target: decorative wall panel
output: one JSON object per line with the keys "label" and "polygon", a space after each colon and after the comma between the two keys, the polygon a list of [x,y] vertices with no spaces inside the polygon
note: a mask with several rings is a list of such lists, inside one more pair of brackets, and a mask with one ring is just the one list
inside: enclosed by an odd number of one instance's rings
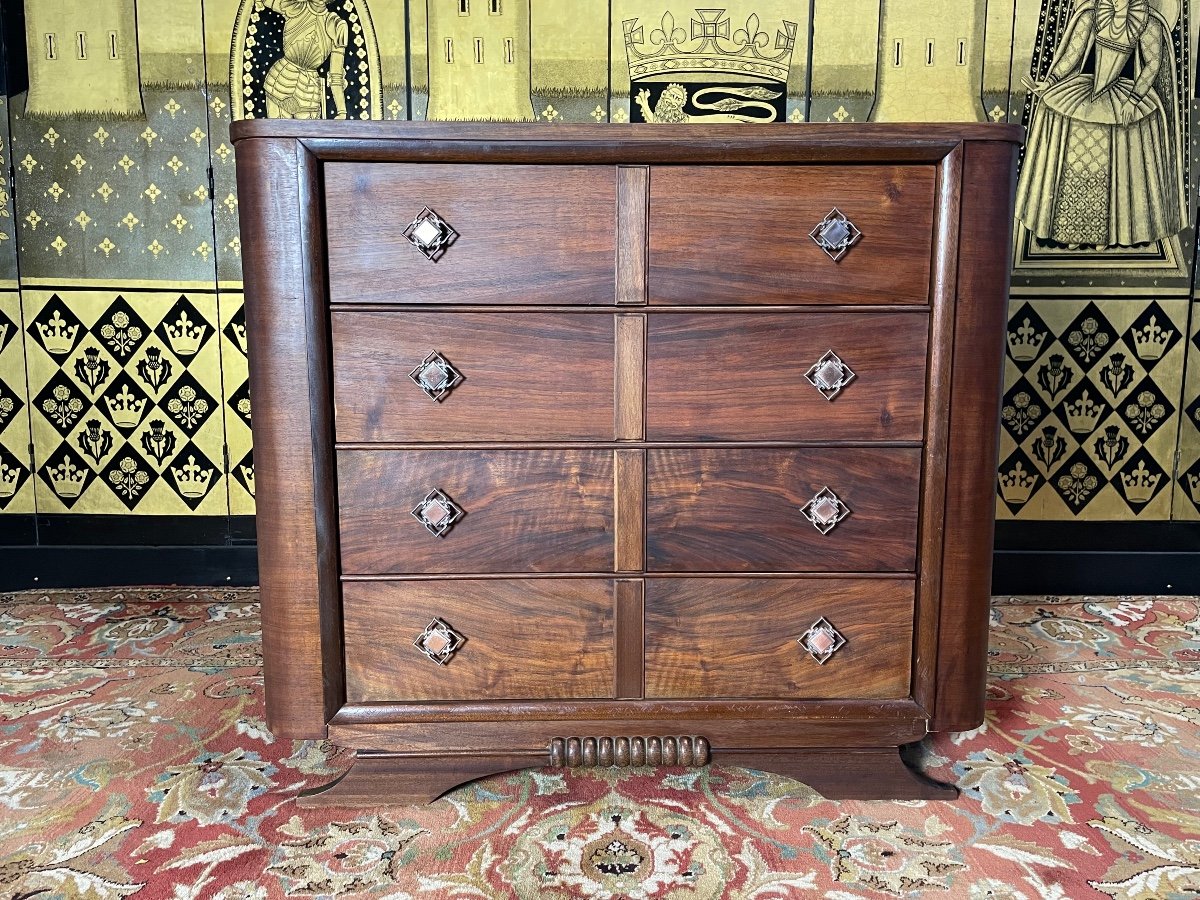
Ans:
{"label": "decorative wall panel", "polygon": [[[1028,127],[1012,249],[1014,267],[996,515],[1004,519],[1200,519],[1200,337],[1192,304],[1196,195],[1195,19],[1191,1],[1101,4],[1085,0],[981,0],[952,4],[921,0],[744,0],[718,8],[649,0],[578,4],[557,0],[104,0],[79,5],[26,0],[24,46],[5,48],[26,89],[2,99],[0,178],[0,513],[91,513],[207,515],[253,513],[254,478],[241,291],[242,263],[230,122],[246,116],[589,122],[1017,121]],[[183,310],[209,333],[195,353],[179,352],[167,328]],[[146,402],[137,426],[116,422],[108,394],[114,387]],[[203,493],[180,491],[174,472],[189,462],[214,470]],[[198,399],[210,405],[203,422],[186,425],[178,416]],[[82,478],[78,494],[51,473],[65,462]],[[143,332],[128,354],[112,341],[132,328]],[[160,385],[148,384],[141,373],[168,369]]]}

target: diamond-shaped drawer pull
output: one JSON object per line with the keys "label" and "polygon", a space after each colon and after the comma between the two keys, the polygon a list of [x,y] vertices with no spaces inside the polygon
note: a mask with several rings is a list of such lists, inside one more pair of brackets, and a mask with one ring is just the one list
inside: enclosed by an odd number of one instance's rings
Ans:
{"label": "diamond-shaped drawer pull", "polygon": [[822,616],[818,621],[813,624],[797,642],[808,652],[817,663],[822,665],[838,650],[847,643],[845,638]]}
{"label": "diamond-shaped drawer pull", "polygon": [[410,378],[428,397],[437,402],[442,401],[463,379],[462,374],[456,370],[448,360],[435,350],[430,352],[419,365],[408,374]]}
{"label": "diamond-shaped drawer pull", "polygon": [[428,259],[436,263],[459,235],[449,224],[436,213],[426,206],[405,229],[403,233],[410,243]]}
{"label": "diamond-shaped drawer pull", "polygon": [[823,487],[810,501],[801,508],[800,513],[823,534],[827,534],[831,531],[845,518],[850,514],[850,510],[829,487]]}
{"label": "diamond-shaped drawer pull", "polygon": [[429,492],[419,504],[410,513],[433,535],[443,537],[466,512],[457,505],[441,490],[436,489]]}
{"label": "diamond-shaped drawer pull", "polygon": [[853,381],[856,375],[831,348],[805,373],[805,378],[828,400],[832,401],[846,385]]}
{"label": "diamond-shaped drawer pull", "polygon": [[434,618],[414,641],[413,645],[432,661],[440,665],[446,665],[456,652],[465,643],[465,638],[439,618]]}
{"label": "diamond-shaped drawer pull", "polygon": [[834,262],[838,262],[845,254],[862,236],[861,231],[842,213],[835,208],[810,232],[810,236]]}

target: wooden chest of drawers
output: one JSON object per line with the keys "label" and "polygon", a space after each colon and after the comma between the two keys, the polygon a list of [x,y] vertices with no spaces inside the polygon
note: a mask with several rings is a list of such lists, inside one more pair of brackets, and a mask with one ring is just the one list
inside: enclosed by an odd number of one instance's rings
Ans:
{"label": "wooden chest of drawers", "polygon": [[250,342],[268,720],[278,737],[327,738],[359,751],[349,775],[307,802],[358,804],[429,799],[468,779],[523,766],[727,763],[790,773],[835,797],[942,797],[954,792],[908,771],[896,749],[937,729],[972,729],[982,720],[997,421],[1016,129],[984,126],[553,127],[254,121],[235,123]]}

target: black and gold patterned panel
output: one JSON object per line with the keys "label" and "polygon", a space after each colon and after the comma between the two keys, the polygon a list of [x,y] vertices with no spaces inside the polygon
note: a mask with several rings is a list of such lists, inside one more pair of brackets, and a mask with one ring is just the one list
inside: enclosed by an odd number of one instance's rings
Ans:
{"label": "black and gold patterned panel", "polygon": [[1188,361],[1183,388],[1175,499],[1172,518],[1180,520],[1200,521],[1200,301],[1193,300],[1188,351]]}

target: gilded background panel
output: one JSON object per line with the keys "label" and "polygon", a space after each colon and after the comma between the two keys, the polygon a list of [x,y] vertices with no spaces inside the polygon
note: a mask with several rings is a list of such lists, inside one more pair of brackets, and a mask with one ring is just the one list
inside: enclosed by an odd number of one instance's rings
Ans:
{"label": "gilded background panel", "polygon": [[[0,118],[16,180],[0,164],[0,314],[10,321],[0,355],[0,412],[9,396],[14,410],[0,430],[0,510],[44,512],[201,515],[252,513],[254,486],[234,159],[228,126],[243,116],[529,121],[547,127],[561,122],[688,121],[776,122],[1013,121],[1027,126],[1015,227],[997,515],[1006,519],[1200,519],[1200,343],[1193,292],[1197,27],[1190,2],[1098,3],[1087,0],[976,0],[948,5],[925,0],[749,0],[712,8],[658,0],[580,4],[555,0],[96,0],[84,5],[24,0],[24,46],[5,48],[22,69]],[[18,465],[28,472],[7,499],[3,476]],[[202,327],[206,334],[193,352],[178,336]],[[122,407],[142,400],[137,422]]]}

